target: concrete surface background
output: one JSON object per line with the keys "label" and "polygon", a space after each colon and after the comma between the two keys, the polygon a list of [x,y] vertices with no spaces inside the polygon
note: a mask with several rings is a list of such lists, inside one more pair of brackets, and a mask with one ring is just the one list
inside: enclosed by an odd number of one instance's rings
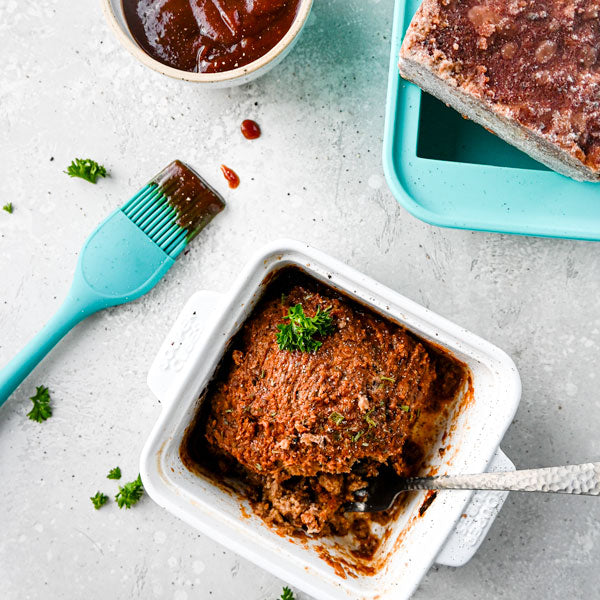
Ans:
{"label": "concrete surface background", "polygon": [[[181,304],[198,288],[225,290],[250,253],[269,240],[287,236],[305,240],[502,347],[515,359],[523,379],[523,402],[502,447],[520,468],[600,460],[600,413],[598,363],[600,336],[600,248],[597,244],[444,230],[420,223],[399,207],[385,185],[380,158],[393,1],[389,0],[316,0],[310,21],[297,47],[282,65],[259,81],[235,90],[211,91],[165,78],[142,67],[118,45],[103,19],[98,1],[73,2],[4,0],[0,5],[0,168],[3,200],[14,202],[14,215],[0,211],[0,365],[9,359],[57,308],[68,287],[81,243],[96,224],[174,157],[188,161],[225,195],[229,208],[200,237],[153,292],[137,302],[96,315],[77,328],[34,373],[0,412],[0,599],[76,598],[275,599],[283,583],[188,527],[146,498],[131,511],[119,511],[114,502],[95,513],[88,498],[99,489],[110,493],[117,486],[103,477],[117,463],[128,480],[136,476],[140,449],[161,409],[144,384],[148,367]],[[595,499],[512,494],[476,557],[464,569],[432,568],[415,597],[460,600],[487,598],[598,598],[600,593],[600,503]],[[69,178],[62,172],[74,156],[94,158],[107,166],[112,176],[95,186]],[[35,386],[42,383],[51,389],[55,416],[41,425],[25,418]],[[256,118],[265,133],[259,141],[246,142],[237,131],[242,118]],[[218,168],[224,162],[239,172],[243,184],[235,191],[228,190]]]}

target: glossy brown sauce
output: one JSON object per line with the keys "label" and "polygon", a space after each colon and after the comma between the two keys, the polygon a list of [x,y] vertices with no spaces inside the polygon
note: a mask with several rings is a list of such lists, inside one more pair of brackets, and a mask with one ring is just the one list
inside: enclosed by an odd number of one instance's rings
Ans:
{"label": "glossy brown sauce", "polygon": [[[334,500],[331,489],[341,489],[344,495],[350,488],[337,486],[340,476],[360,485],[367,472],[372,476],[382,464],[393,464],[407,476],[428,473],[427,462],[456,409],[465,389],[470,387],[470,375],[466,367],[446,351],[415,336],[364,306],[292,267],[284,269],[270,281],[264,295],[240,331],[233,339],[212,382],[209,386],[194,423],[188,428],[180,449],[180,456],[188,469],[248,498],[254,511],[279,532],[306,540],[331,535],[350,540],[333,548],[329,544],[315,547],[320,556],[342,576],[371,575],[381,566],[372,557],[391,531],[388,527],[383,536],[373,534],[373,524],[386,525],[393,521],[413,496],[406,494],[388,511],[369,515],[344,513],[342,506],[349,496]],[[338,427],[327,418],[333,400],[330,396],[324,413],[317,397],[305,404],[303,385],[310,392],[306,379],[315,374],[326,390],[328,373],[319,373],[304,356],[274,358],[278,350],[266,349],[265,362],[252,368],[248,378],[230,380],[231,373],[244,359],[253,335],[247,326],[291,293],[289,302],[295,302],[298,287],[306,291],[307,304],[317,298],[331,302],[343,334],[353,327],[348,311],[356,312],[360,323],[365,323],[367,338],[387,349],[386,331],[398,337],[389,340],[390,350],[400,344],[407,345],[410,367],[395,381],[369,387],[369,398],[374,408],[376,400],[385,399],[386,409],[371,410],[370,414],[377,422],[377,428],[365,432],[358,442],[354,442],[355,429],[364,427],[364,414],[353,415],[349,408],[356,399],[350,396],[335,408],[344,407],[345,422]],[[306,486],[315,485],[311,503],[329,502],[330,508],[325,510],[327,522],[319,534],[310,533],[310,528],[300,527],[295,517],[289,522],[282,521],[275,508],[261,488],[271,475],[271,465],[280,471],[269,485],[281,484],[285,494],[299,485],[306,497]],[[325,447],[301,449],[292,443],[274,464],[271,459],[282,438],[266,439],[259,429],[259,423],[268,422],[266,431],[275,432],[280,421],[289,430],[288,423],[297,418],[310,436],[325,435],[333,442],[333,455]],[[284,361],[278,371],[286,373],[288,381],[294,377],[289,370],[297,362],[302,364],[302,376],[294,379],[296,414],[288,414],[283,404],[259,402],[260,389],[280,390],[287,384],[274,382],[273,361]],[[318,350],[330,354],[338,351],[347,358],[350,347],[340,348],[343,336]],[[399,400],[420,408],[408,414],[403,410],[394,416],[393,402],[397,393]],[[221,449],[229,444],[229,448],[247,447],[242,464]],[[360,375],[352,373],[349,377],[345,374],[334,387],[340,388]],[[436,496],[430,495],[419,512],[423,515]],[[251,430],[229,430],[247,420]],[[395,358],[393,354],[390,363],[375,362],[389,369]],[[382,439],[389,440],[390,449],[387,455]],[[238,401],[222,385],[235,390]],[[393,446],[405,435],[402,446]],[[418,363],[412,359],[418,355],[424,362]],[[335,465],[343,463],[337,476]],[[398,439],[398,427],[405,432]],[[364,368],[373,368],[370,359]],[[287,396],[287,391],[281,391],[281,399]],[[303,471],[312,476],[302,478]]]}
{"label": "glossy brown sauce", "polygon": [[221,165],[221,170],[224,176],[227,181],[230,188],[234,189],[238,187],[240,183],[240,179],[236,172],[232,169],[225,165]]}
{"label": "glossy brown sauce", "polygon": [[242,122],[241,127],[241,131],[244,137],[249,140],[258,139],[261,135],[261,130],[259,125],[255,121],[247,119]]}
{"label": "glossy brown sauce", "polygon": [[188,239],[190,239],[213,219],[219,213],[225,208],[225,203],[222,197],[196,172],[179,160],[175,160],[154,177],[149,183],[158,185],[163,190],[168,202],[178,213],[177,224],[190,231]]}
{"label": "glossy brown sauce", "polygon": [[125,18],[132,35],[143,50],[153,58],[164,64],[177,69],[192,72],[211,73],[227,71],[246,65],[264,55],[280,41],[290,28],[297,14],[300,0],[122,0]]}

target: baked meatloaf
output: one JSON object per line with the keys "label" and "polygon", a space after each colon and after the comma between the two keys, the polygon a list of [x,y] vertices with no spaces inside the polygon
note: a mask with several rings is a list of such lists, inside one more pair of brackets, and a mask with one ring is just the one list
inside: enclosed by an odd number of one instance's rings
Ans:
{"label": "baked meatloaf", "polygon": [[401,49],[399,66],[402,76],[554,170],[578,180],[599,181],[600,172],[600,0],[424,0],[411,23]]}
{"label": "baked meatloaf", "polygon": [[[399,474],[413,475],[424,455],[427,436],[419,434],[420,428],[437,438],[434,422],[454,397],[466,374],[462,364],[425,346],[407,331],[302,274],[295,268],[280,276],[232,341],[230,349],[204,400],[204,416],[196,423],[181,455],[199,463],[244,481],[256,512],[270,523],[310,534],[346,534],[352,528],[368,538],[369,527],[356,525],[356,517],[344,514],[343,505],[352,499],[352,492],[365,486],[365,478],[376,475],[381,464],[391,465]],[[328,309],[333,323],[329,334],[321,337],[322,346],[313,352],[281,350],[276,335],[290,308],[301,304],[307,317]]]}

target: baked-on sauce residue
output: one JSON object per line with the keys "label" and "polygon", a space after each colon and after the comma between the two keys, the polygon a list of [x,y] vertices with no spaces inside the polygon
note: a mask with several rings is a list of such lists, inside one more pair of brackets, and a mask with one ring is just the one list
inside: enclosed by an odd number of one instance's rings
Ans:
{"label": "baked-on sauce residue", "polygon": [[238,187],[240,183],[240,179],[236,172],[230,168],[225,165],[221,165],[221,170],[224,176],[227,181],[230,188],[234,189]]}
{"label": "baked-on sauce residue", "polygon": [[123,0],[123,9],[128,26],[134,38],[143,50],[153,58],[171,67],[190,72],[213,73],[227,71],[246,65],[264,55],[280,41],[290,28],[296,16],[300,0]]}
{"label": "baked-on sauce residue", "polygon": [[[383,538],[375,532],[374,524],[385,525],[393,520],[407,498],[403,497],[390,511],[368,515],[344,512],[344,504],[385,466],[405,476],[421,474],[447,425],[470,376],[465,366],[445,351],[417,337],[396,324],[292,267],[281,271],[270,282],[262,299],[234,338],[208,390],[196,419],[187,431],[179,451],[184,464],[193,471],[211,475],[221,484],[232,482],[233,489],[247,496],[255,513],[280,532],[307,537],[348,536],[350,549],[341,570],[356,568],[368,573],[375,569],[374,555]],[[307,316],[329,306],[335,330],[322,339],[322,346],[314,353],[281,351],[276,342],[277,328],[291,307],[301,303]]]}
{"label": "baked-on sauce residue", "polygon": [[241,127],[241,131],[245,138],[251,140],[259,138],[261,135],[261,130],[259,125],[255,121],[247,119],[242,122]]}
{"label": "baked-on sauce residue", "polygon": [[179,160],[175,160],[166,167],[149,182],[150,185],[155,184],[160,187],[169,204],[177,211],[177,224],[189,231],[188,241],[203,228],[219,213],[225,208],[225,203],[222,197],[205,181],[194,171]]}

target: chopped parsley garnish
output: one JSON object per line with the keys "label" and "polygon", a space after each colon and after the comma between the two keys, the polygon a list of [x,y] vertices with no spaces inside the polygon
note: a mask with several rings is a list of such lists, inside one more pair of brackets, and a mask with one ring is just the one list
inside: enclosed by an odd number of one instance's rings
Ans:
{"label": "chopped parsley garnish", "polygon": [[110,470],[107,476],[108,479],[113,479],[117,480],[121,478],[121,471],[119,467],[118,466]]}
{"label": "chopped parsley garnish", "polygon": [[13,206],[11,202],[9,202],[2,207],[4,211],[5,211],[10,214],[14,213],[13,212]]}
{"label": "chopped parsley garnish", "polygon": [[345,417],[338,412],[335,411],[330,414],[329,419],[330,419],[335,422],[334,423],[338,425],[342,423],[344,421]]}
{"label": "chopped parsley garnish", "polygon": [[96,184],[98,177],[106,177],[107,172],[104,166],[100,165],[95,161],[91,159],[85,159],[75,158],[65,172],[71,177],[78,177],[94,184]]}
{"label": "chopped parsley garnish", "polygon": [[382,381],[386,381],[394,383],[396,381],[395,377],[380,376],[380,378]]}
{"label": "chopped parsley garnish", "polygon": [[371,417],[371,415],[375,409],[370,409],[365,415],[364,419],[369,426],[369,430],[370,429],[377,426],[377,422]]}
{"label": "chopped parsley garnish", "polygon": [[322,342],[314,338],[315,335],[325,336],[333,332],[333,321],[330,314],[331,307],[323,310],[319,307],[316,313],[313,317],[306,316],[301,303],[295,306],[289,308],[288,315],[284,318],[289,320],[289,323],[278,325],[277,342],[281,350],[293,351],[298,350],[302,352],[315,352],[322,346]]}
{"label": "chopped parsley garnish", "polygon": [[363,435],[363,431],[360,431],[351,437],[351,438],[353,442],[357,442],[361,437]]}
{"label": "chopped parsley garnish", "polygon": [[282,593],[280,597],[280,600],[295,600],[295,597],[293,593],[290,588],[286,587],[284,587],[282,591]]}
{"label": "chopped parsley garnish", "polygon": [[130,508],[139,501],[143,494],[144,490],[140,475],[138,474],[137,479],[119,487],[119,490],[115,497],[119,508]]}
{"label": "chopped parsley garnish", "polygon": [[410,407],[407,405],[401,405],[400,408],[402,411],[407,413],[410,412]]}
{"label": "chopped parsley garnish", "polygon": [[97,510],[107,503],[109,499],[108,496],[98,491],[94,496],[90,497],[95,509]]}
{"label": "chopped parsley garnish", "polygon": [[29,399],[33,402],[33,409],[26,415],[32,420],[40,423],[52,416],[52,410],[50,406],[50,396],[48,388],[44,386],[38,386],[36,389],[36,394]]}

